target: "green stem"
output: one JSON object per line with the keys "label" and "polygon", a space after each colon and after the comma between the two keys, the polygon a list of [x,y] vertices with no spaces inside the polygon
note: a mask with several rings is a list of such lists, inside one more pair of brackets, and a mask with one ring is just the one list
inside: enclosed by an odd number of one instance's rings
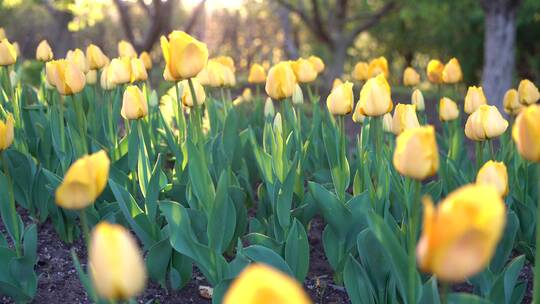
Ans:
{"label": "green stem", "polygon": [[408,271],[409,293],[408,295],[409,299],[409,303],[415,303],[416,295],[415,296],[416,286],[416,276],[417,272],[416,261],[416,241],[418,232],[417,229],[419,220],[420,210],[420,202],[421,182],[417,180],[412,181],[414,187],[412,196],[412,200],[410,201],[409,208],[410,208],[408,213],[409,217],[408,256]]}
{"label": "green stem", "polygon": [[86,137],[86,136],[85,113],[83,103],[83,99],[81,94],[74,94],[76,95],[72,95],[72,102],[76,113],[77,123],[79,131],[79,134],[83,144],[83,154],[88,153],[88,149]]}
{"label": "green stem", "polygon": [[180,146],[184,138],[185,132],[185,119],[183,111],[183,106],[181,100],[180,87],[180,82],[177,82],[175,86],[176,90],[177,102],[177,125],[179,132],[179,136],[178,140],[179,146]]}
{"label": "green stem", "polygon": [[194,106],[193,104],[192,112],[190,112],[190,115],[193,115],[193,122],[195,125],[196,138],[197,138],[196,142],[202,142],[202,133],[201,112],[200,114],[201,105],[199,105],[198,99],[196,93],[192,79],[193,78],[189,78],[188,81],[189,86],[193,102]]}
{"label": "green stem", "polygon": [[476,153],[476,169],[479,170],[483,163],[483,141],[478,141],[475,143]]}
{"label": "green stem", "polygon": [[88,222],[86,214],[85,209],[81,209],[79,212],[79,214],[80,224],[83,235],[84,240],[87,247],[88,249],[90,239],[89,237],[89,233]]}
{"label": "green stem", "polygon": [[[540,193],[538,196],[537,212],[536,227],[536,248],[535,253],[534,280],[533,299],[533,303],[540,303]],[[536,165],[538,167],[538,171],[540,174],[540,163]],[[540,190],[540,178],[538,184]]]}
{"label": "green stem", "polygon": [[3,166],[3,170],[7,180],[8,184],[9,200],[10,212],[11,214],[14,232],[13,238],[13,242],[16,252],[16,254],[19,258],[21,255],[21,250],[19,225],[19,221],[18,221],[14,195],[13,184],[9,168],[5,151],[2,151],[1,154]]}
{"label": "green stem", "polygon": [[445,282],[441,282],[440,291],[440,300],[441,304],[445,304],[448,303],[448,294],[450,290],[450,286],[449,284]]}
{"label": "green stem", "polygon": [[496,160],[496,156],[494,148],[493,139],[490,139],[488,140],[489,144],[491,159],[495,161]]}

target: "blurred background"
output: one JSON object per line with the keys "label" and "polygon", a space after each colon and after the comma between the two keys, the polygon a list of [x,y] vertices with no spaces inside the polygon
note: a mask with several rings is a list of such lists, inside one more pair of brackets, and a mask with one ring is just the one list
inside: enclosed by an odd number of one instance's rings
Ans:
{"label": "blurred background", "polygon": [[267,67],[280,60],[291,59],[312,54],[320,56],[327,66],[322,78],[327,83],[350,72],[357,61],[383,56],[388,58],[392,83],[401,83],[402,70],[407,66],[413,66],[423,72],[429,59],[438,58],[445,62],[455,56],[461,61],[466,84],[483,83],[488,99],[498,103],[507,88],[515,86],[519,78],[528,78],[537,83],[540,79],[540,0],[57,0],[0,0],[0,27],[4,28],[10,41],[18,42],[22,56],[34,59],[37,43],[46,38],[53,48],[56,57],[64,56],[68,49],[79,47],[84,49],[89,43],[96,43],[111,57],[117,56],[116,43],[122,39],[130,41],[138,51],[151,51],[155,62],[162,61],[158,38],[176,28],[186,31],[207,43],[212,56],[228,55],[235,59],[239,81],[253,62],[262,63]]}

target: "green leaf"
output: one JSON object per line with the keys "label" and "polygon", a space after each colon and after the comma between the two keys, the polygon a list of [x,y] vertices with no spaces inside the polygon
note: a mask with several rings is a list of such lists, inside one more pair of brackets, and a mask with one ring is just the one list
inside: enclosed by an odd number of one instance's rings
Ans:
{"label": "green leaf", "polygon": [[208,222],[208,238],[210,247],[217,252],[222,253],[225,251],[231,241],[235,231],[236,219],[236,212],[235,207],[228,195],[229,182],[227,177],[228,173],[224,171],[221,175],[218,184],[215,200],[210,211]]}
{"label": "green leaf", "polygon": [[448,304],[487,304],[492,303],[489,301],[481,298],[475,295],[467,293],[452,293],[448,295]]}
{"label": "green leaf", "polygon": [[243,249],[243,252],[247,257],[255,262],[260,263],[266,264],[275,268],[287,274],[292,277],[295,277],[292,271],[285,261],[277,254],[272,250],[262,246],[256,245],[252,245]]}
{"label": "green leaf", "polygon": [[148,271],[149,277],[153,280],[157,281],[161,283],[165,280],[168,268],[172,253],[172,250],[169,239],[165,239],[158,242],[151,247],[150,248],[146,256],[146,263]]}
{"label": "green leaf", "polygon": [[344,270],[344,274],[343,278],[347,293],[352,303],[353,304],[370,304],[375,303],[374,291],[370,283],[369,278],[364,269],[352,256],[349,256],[346,262]]}
{"label": "green leaf", "polygon": [[287,263],[290,267],[298,281],[303,282],[307,274],[309,267],[309,244],[306,232],[303,225],[295,218],[289,231],[285,245],[284,257]]}
{"label": "green leaf", "polygon": [[213,182],[211,178],[205,158],[205,151],[200,150],[188,139],[186,143],[188,152],[188,169],[193,191],[195,195],[198,199],[203,209],[207,212],[209,212],[210,204],[215,200],[215,190]]}

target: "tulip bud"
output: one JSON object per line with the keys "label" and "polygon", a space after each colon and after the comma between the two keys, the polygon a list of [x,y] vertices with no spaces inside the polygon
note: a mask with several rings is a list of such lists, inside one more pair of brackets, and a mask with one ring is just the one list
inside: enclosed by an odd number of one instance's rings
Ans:
{"label": "tulip bud", "polygon": [[114,77],[114,72],[109,65],[103,68],[100,78],[100,84],[102,89],[107,90],[111,90],[115,88],[116,84],[112,81]]}
{"label": "tulip bud", "polygon": [[13,45],[5,38],[0,41],[0,66],[7,66],[15,64],[17,59],[17,52]]}
{"label": "tulip bud", "polygon": [[251,101],[253,97],[252,94],[252,92],[250,88],[245,88],[243,91],[241,96],[243,100],[247,101]]}
{"label": "tulip bud", "polygon": [[139,119],[145,117],[148,113],[148,106],[146,98],[142,91],[136,86],[132,85],[126,88],[123,95],[123,102],[121,110],[121,114],[124,119],[133,120]]}
{"label": "tulip bud", "polygon": [[250,264],[240,274],[227,291],[224,297],[223,304],[252,304],[273,303],[310,304],[311,302],[299,283],[295,280],[280,272],[262,264]]}
{"label": "tulip bud", "polygon": [[118,57],[122,57],[137,58],[137,53],[134,48],[133,45],[129,42],[124,40],[120,40],[122,41],[118,42]]}
{"label": "tulip bud", "polygon": [[89,247],[89,263],[90,273],[94,287],[99,295],[105,299],[115,301],[124,301],[134,297],[139,294],[144,290],[146,279],[146,270],[142,255],[135,240],[128,230],[118,224],[110,224],[103,221],[96,225],[92,232]]}
{"label": "tulip bud", "polygon": [[21,53],[19,44],[17,43],[19,42],[13,42],[13,47],[18,58],[19,56],[20,58]]}
{"label": "tulip bud", "polygon": [[397,171],[402,175],[418,180],[422,180],[434,175],[437,171],[439,166],[439,158],[436,140],[435,130],[433,126],[425,126],[407,129],[400,134],[396,140],[396,146],[393,157],[393,164]]}
{"label": "tulip bud", "polygon": [[508,185],[508,179],[507,168],[503,162],[498,162],[490,160],[482,166],[478,172],[476,179],[476,183],[479,184],[493,185],[497,190],[499,194],[503,197],[507,195],[509,190]]}
{"label": "tulip bud", "polygon": [[223,87],[225,84],[225,67],[220,63],[213,59],[209,60],[207,66],[196,76],[202,83],[208,85],[212,87]]}
{"label": "tulip bud", "polygon": [[422,271],[433,273],[440,280],[450,282],[461,282],[478,273],[488,265],[495,252],[497,245],[503,234],[506,218],[505,204],[497,192],[495,187],[486,185],[466,185],[451,193],[440,203],[435,207],[430,199],[424,199],[424,220],[423,231],[417,247],[417,258],[419,267]]}
{"label": "tulip bud", "polygon": [[456,58],[452,58],[444,67],[443,71],[442,72],[442,79],[444,83],[451,84],[457,83],[461,81],[462,81],[463,77],[461,67],[459,62]]}
{"label": "tulip bud", "polygon": [[219,56],[214,59],[214,60],[229,68],[233,73],[236,71],[234,61],[230,56]]}
{"label": "tulip bud", "polygon": [[102,69],[106,64],[107,66],[107,58],[99,47],[93,44],[91,44],[87,47],[86,52],[86,56],[90,70],[98,70]]}
{"label": "tulip bud", "polygon": [[90,70],[86,73],[85,77],[86,79],[86,83],[92,85],[96,84],[97,80],[97,71],[95,70]]}
{"label": "tulip bud", "polygon": [[224,86],[229,87],[234,87],[236,84],[236,80],[234,72],[235,71],[228,66],[222,65],[223,67],[224,82]]}
{"label": "tulip bud", "polygon": [[505,93],[503,101],[504,111],[508,114],[512,115],[516,115],[523,107],[523,106],[519,101],[519,95],[517,90],[515,89],[510,89]]}
{"label": "tulip bud", "polygon": [[275,115],[273,123],[273,128],[274,132],[278,134],[282,134],[283,133],[283,129],[282,122],[281,114],[279,112]]}
{"label": "tulip bud", "polygon": [[61,60],[53,61],[48,62],[46,67],[47,77],[48,81],[55,87],[61,95],[72,95],[80,92],[83,90],[86,83],[86,79],[84,73],[80,71],[78,67],[70,61],[62,59]]}
{"label": "tulip bud", "polygon": [[296,84],[293,93],[292,98],[292,102],[294,105],[298,105],[303,103],[304,101],[303,93],[301,88],[299,84]]}
{"label": "tulip bud", "polygon": [[256,83],[256,84],[260,83],[264,83],[266,80],[266,73],[264,68],[259,64],[253,64],[250,69],[249,71],[248,80],[249,83]]}
{"label": "tulip bud", "polygon": [[291,65],[293,69],[296,79],[299,83],[309,83],[314,81],[317,77],[317,72],[315,68],[312,63],[308,60],[303,58],[299,58],[298,60],[294,61]]}
{"label": "tulip bud", "polygon": [[130,81],[131,83],[139,81],[146,81],[148,78],[147,72],[143,62],[141,59],[134,57],[136,58],[131,58],[131,72]]}
{"label": "tulip bud", "polygon": [[36,50],[36,60],[40,61],[45,62],[49,61],[53,59],[53,52],[50,46],[46,40],[42,40],[39,44]]}
{"label": "tulip bud", "polygon": [[206,45],[184,32],[180,31],[174,31],[168,35],[168,39],[162,36],[161,39],[161,46],[166,64],[164,75],[165,79],[177,81],[194,77],[205,67],[208,60],[208,50]]}
{"label": "tulip bud", "polygon": [[419,84],[420,82],[420,76],[416,71],[415,69],[411,67],[407,67],[404,71],[403,76],[403,84],[406,86],[415,86]]}
{"label": "tulip bud", "polygon": [[357,80],[358,81],[364,81],[368,79],[369,77],[369,65],[365,62],[358,62],[355,66],[352,75],[353,79]]}
{"label": "tulip bud", "polygon": [[[363,124],[365,120],[365,116],[360,113],[359,107],[359,103],[357,103],[352,116],[352,120],[356,123],[361,124]],[[388,112],[387,114],[389,114]]]}
{"label": "tulip bud", "polygon": [[140,54],[139,58],[143,63],[146,70],[150,71],[152,68],[152,59],[149,53],[145,51],[144,51]]}
{"label": "tulip bud", "polygon": [[368,80],[361,89],[359,103],[361,104],[359,109],[361,114],[367,116],[380,116],[391,111],[393,107],[393,104],[391,98],[391,92],[390,87],[383,74],[377,76]]}
{"label": "tulip bud", "polygon": [[424,111],[425,109],[425,105],[424,98],[422,93],[419,89],[415,89],[412,94],[411,98],[412,100],[412,105],[413,103],[416,107],[416,110],[419,111]]}
{"label": "tulip bud", "polygon": [[87,60],[85,55],[83,51],[79,49],[74,49],[76,50],[69,50],[66,56],[66,60],[69,61],[77,67],[81,72],[86,73],[88,72],[89,68]]}
{"label": "tulip bud", "polygon": [[315,69],[317,73],[321,73],[325,69],[325,65],[321,58],[317,56],[311,56],[307,59],[311,62]]}
{"label": "tulip bud", "polygon": [[443,82],[442,75],[445,66],[439,60],[433,59],[429,61],[427,68],[427,76],[429,81],[436,84],[440,84]]}
{"label": "tulip bud", "polygon": [[353,93],[353,84],[347,81],[339,86],[333,89],[327,98],[327,107],[330,113],[334,115],[344,115],[348,114],[352,111],[353,107],[354,100]]}
{"label": "tulip bud", "polygon": [[540,162],[540,124],[538,123],[540,120],[540,105],[531,105],[520,111],[513,126],[512,132],[512,136],[519,152],[523,158],[533,162]]}
{"label": "tulip bud", "polygon": [[457,119],[459,116],[459,110],[457,105],[454,101],[449,98],[445,97],[444,97],[440,99],[439,106],[439,117],[441,121],[449,121]]}
{"label": "tulip bud", "polygon": [[13,116],[9,113],[5,121],[0,121],[0,151],[3,151],[9,148],[13,142],[14,138],[14,124],[15,122]]}
{"label": "tulip bud", "polygon": [[[181,84],[183,88],[182,91],[182,98],[181,98],[183,105],[189,107],[194,107],[195,103],[192,97],[191,91],[188,80],[182,80]],[[191,79],[194,89],[197,103],[197,105],[201,105],[205,103],[206,97],[205,91],[203,86],[199,82],[196,78]]]}
{"label": "tulip bud", "polygon": [[275,111],[273,103],[271,98],[267,98],[265,102],[264,109],[264,116],[267,117],[274,117],[275,113]]}
{"label": "tulip bud", "polygon": [[518,89],[520,103],[527,105],[535,104],[540,98],[540,94],[539,90],[534,84],[534,83],[527,79],[525,79],[520,81]]}
{"label": "tulip bud", "polygon": [[385,57],[381,56],[381,57],[371,60],[368,67],[368,72],[369,78],[372,78],[378,75],[383,74],[385,78],[388,78],[389,71],[388,70],[388,63]]}
{"label": "tulip bud", "polygon": [[130,57],[122,57],[118,58],[114,58],[108,67],[111,73],[111,79],[110,81],[116,85],[120,85],[125,84],[131,82],[132,66]]}
{"label": "tulip bud", "polygon": [[487,104],[487,100],[483,92],[483,91],[482,87],[470,86],[472,87],[469,87],[465,98],[464,105],[464,111],[468,114],[470,114],[477,110],[481,105],[485,105]]}
{"label": "tulip bud", "polygon": [[393,122],[393,118],[391,114],[389,113],[387,113],[383,115],[383,122],[382,120],[383,131],[387,133],[393,133],[393,125],[392,127]]}
{"label": "tulip bud", "polygon": [[332,85],[332,89],[333,89],[343,84],[344,83],[340,80],[342,79],[337,78],[335,79],[334,80]]}
{"label": "tulip bud", "polygon": [[395,135],[399,135],[405,130],[411,128],[420,127],[416,113],[416,106],[409,104],[398,104],[395,109],[393,118],[392,123],[392,131]]}
{"label": "tulip bud", "polygon": [[292,96],[296,83],[296,77],[290,64],[286,62],[280,62],[272,67],[269,71],[268,76],[266,81],[265,90],[270,97],[274,99],[282,99],[287,98]]}
{"label": "tulip bud", "polygon": [[508,126],[508,122],[503,118],[496,106],[482,105],[468,117],[465,127],[465,134],[470,140],[481,141],[499,136],[505,132]]}
{"label": "tulip bud", "polygon": [[73,163],[67,171],[61,184],[56,190],[56,204],[66,209],[83,209],[93,203],[103,191],[107,185],[109,173],[110,161],[105,151],[102,150],[93,154],[84,156]]}

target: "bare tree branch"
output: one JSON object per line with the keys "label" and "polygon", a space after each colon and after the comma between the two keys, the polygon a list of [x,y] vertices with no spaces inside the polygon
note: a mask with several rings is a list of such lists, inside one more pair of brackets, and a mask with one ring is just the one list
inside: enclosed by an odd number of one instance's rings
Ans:
{"label": "bare tree branch", "polygon": [[184,26],[184,31],[191,34],[193,30],[200,15],[204,12],[206,0],[202,0],[193,11],[190,18]]}
{"label": "bare tree branch", "polygon": [[379,22],[381,18],[382,18],[391,12],[398,7],[396,2],[392,1],[386,4],[377,12],[372,15],[365,21],[358,25],[351,33],[347,39],[348,43],[352,43],[357,36],[364,31],[372,27]]}

